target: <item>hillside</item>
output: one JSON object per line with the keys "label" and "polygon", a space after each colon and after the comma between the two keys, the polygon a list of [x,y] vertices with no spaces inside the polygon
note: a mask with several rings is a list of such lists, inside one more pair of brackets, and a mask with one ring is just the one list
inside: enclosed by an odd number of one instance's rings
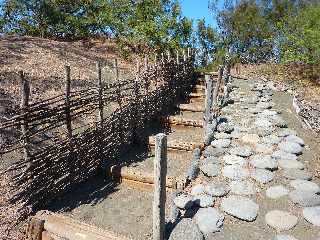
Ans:
{"label": "hillside", "polygon": [[[0,40],[0,62],[1,66],[0,73],[1,90],[14,97],[19,96],[19,82],[18,71],[22,69],[30,81],[32,94],[31,99],[33,102],[37,98],[45,98],[62,92],[64,88],[64,81],[65,73],[64,66],[68,63],[71,67],[72,88],[79,88],[96,85],[96,61],[101,58],[108,67],[104,68],[103,73],[104,82],[111,81],[114,74],[112,71],[113,59],[119,57],[115,52],[115,44],[110,41],[89,41],[63,42],[40,38],[28,37],[5,37]],[[120,74],[130,67],[126,61],[117,61],[121,69]]]}

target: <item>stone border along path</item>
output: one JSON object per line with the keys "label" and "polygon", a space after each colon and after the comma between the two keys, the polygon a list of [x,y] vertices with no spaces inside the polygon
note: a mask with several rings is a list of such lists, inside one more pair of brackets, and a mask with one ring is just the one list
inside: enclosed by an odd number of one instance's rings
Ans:
{"label": "stone border along path", "polygon": [[[184,239],[267,239],[290,240],[299,239],[294,236],[295,232],[309,240],[311,234],[316,239],[320,239],[320,188],[318,184],[312,181],[313,175],[309,172],[305,163],[299,160],[306,146],[303,139],[298,136],[295,130],[288,128],[287,123],[282,117],[280,111],[276,110],[276,106],[272,99],[273,93],[271,87],[257,81],[250,83],[246,80],[238,79],[233,82],[230,97],[234,102],[222,108],[222,116],[218,117],[218,123],[210,146],[206,147],[202,153],[200,161],[193,161],[192,165],[201,171],[195,180],[182,192],[177,193],[173,200],[176,207],[176,222],[169,238],[171,240]],[[194,160],[200,153],[200,149],[194,151]],[[251,233],[252,228],[257,232]]]}

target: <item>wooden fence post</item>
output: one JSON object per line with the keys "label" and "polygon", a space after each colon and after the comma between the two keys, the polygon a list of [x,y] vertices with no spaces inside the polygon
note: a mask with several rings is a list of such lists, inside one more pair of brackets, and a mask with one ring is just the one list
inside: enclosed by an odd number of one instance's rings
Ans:
{"label": "wooden fence post", "polygon": [[176,50],[176,60],[178,66],[179,64],[179,52],[180,51]]}
{"label": "wooden fence post", "polygon": [[97,119],[99,123],[99,126],[102,130],[104,117],[103,112],[103,102],[102,98],[103,92],[102,80],[102,76],[101,61],[99,61],[101,60],[97,61],[97,65],[98,81],[97,86],[98,84],[98,96],[99,106],[98,113],[98,117]]}
{"label": "wooden fence post", "polygon": [[120,108],[121,108],[122,105],[121,100],[121,92],[119,78],[118,60],[116,58],[114,61],[115,73],[116,77],[117,89],[116,87],[117,91],[117,101]]}
{"label": "wooden fence post", "polygon": [[29,82],[25,79],[23,71],[19,71],[21,90],[21,101],[20,106],[23,116],[23,118],[21,126],[22,135],[23,139],[24,159],[28,164],[28,168],[31,167],[31,163],[29,162],[30,158],[29,143],[29,138],[28,136],[29,132],[28,125],[28,115],[27,117],[28,111],[30,93],[30,89]]}
{"label": "wooden fence post", "polygon": [[210,75],[206,74],[205,77],[205,83],[206,81],[205,88],[205,106],[204,127],[210,122],[211,112],[213,98],[213,84],[212,79]]}
{"label": "wooden fence post", "polygon": [[71,121],[70,104],[70,99],[71,83],[71,79],[70,74],[71,70],[69,65],[66,65],[65,67],[66,73],[66,77],[65,94],[65,113],[66,117],[67,135],[68,139],[71,140],[72,138],[72,125]]}
{"label": "wooden fence post", "polygon": [[219,69],[218,74],[218,78],[216,82],[212,97],[212,113],[216,115],[218,110],[218,96],[221,83],[223,75],[223,66],[220,66]]}
{"label": "wooden fence post", "polygon": [[155,148],[154,171],[154,190],[153,213],[153,240],[164,240],[165,230],[165,213],[166,191],[166,185],[167,163],[167,136],[162,133],[158,133],[155,138]]}

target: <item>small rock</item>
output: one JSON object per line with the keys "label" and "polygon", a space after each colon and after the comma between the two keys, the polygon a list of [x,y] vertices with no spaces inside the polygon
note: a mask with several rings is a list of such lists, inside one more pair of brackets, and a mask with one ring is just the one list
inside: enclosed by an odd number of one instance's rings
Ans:
{"label": "small rock", "polygon": [[195,196],[198,195],[204,194],[205,190],[205,189],[204,185],[200,184],[196,185],[192,188],[191,193],[191,195]]}
{"label": "small rock", "polygon": [[289,192],[288,188],[287,190],[283,185],[277,185],[279,186],[275,186],[269,187],[266,191],[266,196],[272,199],[277,199],[287,195]]}
{"label": "small rock", "polygon": [[[208,208],[202,208],[198,210],[195,216],[196,222],[201,232],[206,235],[212,233],[220,231],[221,228],[223,224],[224,219],[224,215],[217,210],[217,209],[210,207]],[[183,239],[182,237],[181,240]]]}
{"label": "small rock", "polygon": [[273,122],[274,125],[281,128],[286,128],[288,126],[286,121],[280,117],[278,117],[274,119]]}
{"label": "small rock", "polygon": [[258,128],[254,131],[261,137],[264,137],[269,135],[273,133],[273,129],[271,128]]}
{"label": "small rock", "polygon": [[318,195],[312,192],[307,191],[303,191],[295,190],[289,193],[289,197],[292,202],[300,205],[304,207],[312,207],[320,205],[320,195]]}
{"label": "small rock", "polygon": [[281,235],[276,235],[274,239],[275,240],[299,240],[294,237],[290,235],[285,235],[279,234]]}
{"label": "small rock", "polygon": [[271,145],[275,145],[279,143],[280,143],[281,139],[281,138],[273,134],[263,137],[261,141],[266,144]]}
{"label": "small rock", "polygon": [[252,155],[253,153],[251,148],[247,146],[245,147],[235,147],[229,150],[229,153],[235,155],[237,155],[243,157],[248,157]]}
{"label": "small rock", "polygon": [[278,164],[277,160],[276,160],[269,155],[256,155],[251,158],[250,163],[253,167],[258,168],[265,169],[269,169],[271,170],[276,169],[278,168]]}
{"label": "small rock", "polygon": [[203,208],[209,207],[213,205],[215,200],[216,199],[211,196],[206,194],[200,194],[202,195],[198,195],[194,196],[193,201],[195,204]]}
{"label": "small rock", "polygon": [[291,135],[297,135],[297,132],[294,130],[287,128],[285,129],[283,129],[278,132],[278,136],[281,137],[285,137]]}
{"label": "small rock", "polygon": [[272,125],[271,121],[267,120],[269,119],[261,118],[257,118],[254,124],[259,128],[262,128],[267,129],[272,127]]}
{"label": "small rock", "polygon": [[221,122],[223,123],[218,124],[217,129],[217,131],[221,132],[230,133],[234,130],[234,127],[230,124],[225,122]]}
{"label": "small rock", "polygon": [[239,195],[252,195],[256,193],[256,191],[253,183],[245,180],[243,181],[234,181],[230,182],[230,188],[232,193]]}
{"label": "small rock", "polygon": [[278,231],[283,231],[292,229],[297,223],[298,222],[298,218],[288,212],[279,210],[272,210],[266,214],[265,219],[266,223],[271,227],[276,229]]}
{"label": "small rock", "polygon": [[320,227],[320,206],[316,206],[318,207],[308,207],[303,209],[303,215],[306,220],[310,223],[316,226]]}
{"label": "small rock", "polygon": [[234,155],[225,155],[223,158],[224,163],[229,165],[233,165],[235,164],[243,166],[246,164],[246,160],[242,157]]}
{"label": "small rock", "polygon": [[219,161],[217,157],[207,157],[205,158],[201,161],[199,162],[202,164],[218,164],[219,162]]}
{"label": "small rock", "polygon": [[203,153],[203,156],[206,157],[219,157],[223,155],[224,155],[226,150],[225,149],[215,148],[213,146],[210,146],[206,147]]}
{"label": "small rock", "polygon": [[217,139],[213,141],[212,140],[211,145],[217,148],[226,148],[230,146],[231,142],[231,140],[229,139]]}
{"label": "small rock", "polygon": [[273,158],[278,159],[294,160],[296,160],[298,157],[294,154],[288,153],[283,151],[277,150],[279,151],[275,151],[272,155]]}
{"label": "small rock", "polygon": [[272,154],[273,152],[273,148],[268,145],[264,144],[257,144],[255,147],[255,151],[256,153],[267,154]]}
{"label": "small rock", "polygon": [[201,232],[196,224],[190,219],[186,218],[182,218],[180,222],[175,226],[170,235],[169,240],[182,240],[180,239],[189,240],[203,240],[204,238]]}
{"label": "small rock", "polygon": [[246,169],[239,165],[228,165],[224,167],[222,171],[223,175],[224,176],[230,179],[235,180],[240,180],[245,178],[249,176],[249,172],[248,169]]}
{"label": "small rock", "polygon": [[284,171],[284,175],[286,178],[294,180],[294,179],[311,180],[312,178],[312,174],[306,170],[294,169],[285,169]]}
{"label": "small rock", "polygon": [[231,134],[228,134],[224,132],[215,132],[214,134],[214,138],[217,139],[231,139],[231,137],[232,139]]}
{"label": "small rock", "polygon": [[212,196],[219,197],[225,196],[230,190],[230,189],[226,184],[222,183],[210,183],[205,186],[205,192],[210,195]]}
{"label": "small rock", "polygon": [[251,177],[258,182],[262,184],[268,183],[268,182],[272,181],[274,177],[274,173],[270,171],[263,169],[254,169],[251,173]]}
{"label": "small rock", "polygon": [[259,207],[260,206],[250,199],[242,196],[237,196],[233,195],[223,199],[221,203],[221,209],[228,214],[237,218],[247,221],[254,221],[256,218],[258,213]]}
{"label": "small rock", "polygon": [[173,199],[175,200],[173,200],[176,206],[181,209],[188,209],[192,207],[193,205],[193,200],[192,196],[191,196],[187,194],[182,194],[178,195],[178,196]]}
{"label": "small rock", "polygon": [[290,160],[284,159],[280,159],[278,162],[280,168],[285,169],[303,169],[305,168],[304,164],[296,160]]}
{"label": "small rock", "polygon": [[220,165],[218,164],[212,163],[208,163],[206,164],[202,164],[200,165],[200,169],[203,173],[205,175],[209,177],[213,177],[217,176],[220,172],[221,168],[220,170]]}
{"label": "small rock", "polygon": [[320,192],[320,188],[316,183],[305,180],[297,179],[295,180],[291,180],[289,184],[294,188],[297,190],[301,191],[305,191],[309,192],[318,193]]}
{"label": "small rock", "polygon": [[284,141],[280,143],[279,144],[278,146],[280,150],[290,153],[295,154],[301,154],[303,149],[302,148],[300,144],[294,142]]}
{"label": "small rock", "polygon": [[285,137],[285,141],[298,143],[299,145],[304,146],[305,144],[303,139],[294,135],[289,135]]}
{"label": "small rock", "polygon": [[248,144],[252,144],[252,145],[256,144],[260,141],[260,137],[256,134],[247,134],[243,136],[242,137],[241,139],[243,143]]}

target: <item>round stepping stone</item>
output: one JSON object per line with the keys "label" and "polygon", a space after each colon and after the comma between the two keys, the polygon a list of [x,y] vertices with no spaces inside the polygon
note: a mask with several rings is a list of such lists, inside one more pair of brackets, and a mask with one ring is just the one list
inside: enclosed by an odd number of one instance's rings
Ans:
{"label": "round stepping stone", "polygon": [[275,240],[299,240],[294,237],[290,235],[286,235],[280,234],[281,235],[276,235],[274,239]]}
{"label": "round stepping stone", "polygon": [[282,118],[280,117],[278,117],[274,119],[273,122],[274,125],[281,128],[286,128],[288,125],[286,121]]}
{"label": "round stepping stone", "polygon": [[283,185],[277,185],[279,186],[275,186],[269,187],[266,191],[266,196],[272,199],[277,199],[287,195],[289,192],[288,188],[287,190]]}
{"label": "round stepping stone", "polygon": [[275,145],[280,143],[281,139],[281,138],[273,134],[266,136],[262,138],[261,142],[262,142],[269,145]]}
{"label": "round stepping stone", "polygon": [[223,123],[218,124],[217,129],[217,131],[221,132],[230,133],[234,130],[234,127],[230,124],[225,122],[221,122]]}
{"label": "round stepping stone", "polygon": [[272,154],[273,152],[273,148],[268,145],[264,144],[257,144],[255,147],[255,151],[256,153],[265,154]]}
{"label": "round stepping stone", "polygon": [[222,183],[210,183],[205,186],[205,192],[210,195],[212,196],[219,197],[225,196],[230,190],[230,189],[226,184]]}
{"label": "round stepping stone", "polygon": [[201,184],[197,184],[199,185],[196,185],[192,188],[191,193],[191,195],[196,196],[194,195],[199,195],[204,194],[205,190],[205,186]]}
{"label": "round stepping stone", "polygon": [[196,205],[201,207],[204,208],[209,207],[213,205],[215,201],[215,198],[209,195],[205,194],[200,194],[202,195],[198,195],[194,196],[193,201]]}
{"label": "round stepping stone", "polygon": [[298,157],[294,154],[289,153],[279,150],[277,151],[276,151],[272,154],[272,158],[273,157],[276,159],[282,159],[293,160],[297,160]]}
{"label": "round stepping stone", "polygon": [[233,195],[223,199],[221,203],[221,209],[228,214],[237,218],[247,221],[254,221],[256,218],[258,213],[259,207],[260,206],[250,199],[246,197]]}
{"label": "round stepping stone", "polygon": [[280,143],[279,144],[278,146],[280,150],[290,153],[295,154],[301,154],[303,149],[302,148],[300,144],[294,142],[284,141]]}
{"label": "round stepping stone", "polygon": [[320,188],[316,183],[305,180],[297,179],[295,180],[291,180],[289,184],[294,188],[299,191],[305,191],[309,192],[318,193],[320,192]]}
{"label": "round stepping stone", "polygon": [[263,169],[254,169],[251,173],[251,177],[258,182],[262,184],[268,183],[268,182],[272,181],[274,177],[274,173],[270,171]]}
{"label": "round stepping stone", "polygon": [[285,169],[304,169],[305,167],[303,163],[299,161],[295,160],[280,159],[279,161],[278,159],[278,164],[280,168]]}
{"label": "round stepping stone", "polygon": [[278,231],[283,231],[292,229],[297,223],[298,222],[298,218],[288,212],[279,210],[272,210],[265,215],[265,220],[267,224],[268,225]]}
{"label": "round stepping stone", "polygon": [[194,223],[191,219],[187,218],[182,218],[179,222],[173,229],[170,235],[169,240],[182,240],[180,239],[189,240],[202,240],[204,239],[203,235],[199,229],[196,223]]}
{"label": "round stepping stone", "polygon": [[188,209],[192,207],[193,205],[193,200],[192,196],[182,193],[184,194],[181,194],[176,197],[175,197],[173,201],[176,206],[181,209]]}
{"label": "round stepping stone", "polygon": [[218,164],[209,163],[205,164],[201,164],[200,166],[200,170],[204,173],[203,174],[209,177],[213,177],[217,176],[220,172],[220,165]]}
{"label": "round stepping stone", "polygon": [[206,235],[212,233],[220,231],[221,228],[223,224],[224,219],[224,215],[221,213],[216,209],[211,207],[207,208],[202,208],[198,210],[195,216],[195,219],[198,226],[201,232]]}
{"label": "round stepping stone", "polygon": [[285,169],[284,171],[284,175],[286,178],[294,180],[294,179],[311,180],[312,178],[312,174],[306,170],[294,169]]}
{"label": "round stepping stone", "polygon": [[256,144],[260,141],[260,137],[256,134],[244,134],[246,135],[242,136],[241,141],[246,144],[252,144],[252,145]]}
{"label": "round stepping stone", "polygon": [[253,167],[258,168],[265,169],[269,169],[271,170],[276,169],[278,168],[278,164],[277,160],[276,160],[269,155],[256,155],[251,158],[250,163]]}
{"label": "round stepping stone", "polygon": [[226,148],[230,146],[231,142],[231,140],[229,139],[217,139],[213,141],[212,140],[211,145],[217,148]]}
{"label": "round stepping stone", "polygon": [[219,157],[223,155],[224,155],[226,150],[225,149],[217,148],[212,147],[214,146],[209,146],[207,147],[206,147],[203,153],[203,156],[206,157]]}
{"label": "round stepping stone", "polygon": [[281,137],[285,137],[291,135],[297,135],[297,132],[294,130],[287,128],[285,129],[283,129],[278,132],[278,136]]}
{"label": "round stepping stone", "polygon": [[230,182],[230,188],[232,193],[239,195],[252,195],[256,193],[255,187],[253,183],[249,181],[243,180],[245,181],[234,181]]}
{"label": "round stepping stone", "polygon": [[216,157],[208,157],[204,158],[201,162],[201,164],[218,164],[219,162],[218,158]]}
{"label": "round stepping stone", "polygon": [[225,155],[223,158],[224,163],[229,165],[233,165],[235,164],[240,165],[242,166],[246,164],[247,162],[244,158],[236,155]]}
{"label": "round stepping stone", "polygon": [[252,155],[253,153],[252,149],[249,147],[235,147],[231,149],[230,148],[229,153],[233,155],[237,155],[243,157],[248,157]]}
{"label": "round stepping stone", "polygon": [[272,123],[267,119],[263,118],[258,118],[254,123],[258,128],[262,128],[267,129],[272,127]]}
{"label": "round stepping stone", "polygon": [[297,136],[293,135],[289,135],[285,137],[285,141],[293,142],[297,143],[302,146],[306,145],[305,144],[303,139]]}
{"label": "round stepping stone", "polygon": [[[258,128],[254,131],[261,137],[264,137],[272,134],[273,130],[272,128]],[[259,141],[262,142],[262,140]]]}
{"label": "round stepping stone", "polygon": [[229,134],[222,132],[215,132],[214,137],[216,139],[231,139],[231,134]]}
{"label": "round stepping stone", "polygon": [[304,207],[312,207],[320,205],[320,195],[318,195],[312,192],[307,191],[303,191],[295,190],[289,193],[289,197],[292,202]]}
{"label": "round stepping stone", "polygon": [[249,172],[248,169],[241,167],[243,166],[237,165],[228,165],[224,167],[222,171],[224,177],[226,177],[233,180],[240,180],[245,178],[249,176]]}
{"label": "round stepping stone", "polygon": [[316,226],[320,227],[320,206],[316,206],[318,207],[308,207],[303,209],[303,215],[306,220],[310,223]]}

